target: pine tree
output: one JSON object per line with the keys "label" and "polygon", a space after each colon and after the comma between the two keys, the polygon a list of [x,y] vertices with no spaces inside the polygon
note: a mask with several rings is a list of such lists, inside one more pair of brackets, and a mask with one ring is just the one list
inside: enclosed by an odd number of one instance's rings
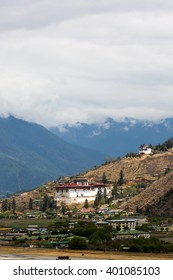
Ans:
{"label": "pine tree", "polygon": [[101,189],[99,189],[96,196],[99,204],[100,204],[100,203],[102,199],[102,193]]}
{"label": "pine tree", "polygon": [[104,172],[102,176],[102,183],[105,184],[108,182],[105,172]]}
{"label": "pine tree", "polygon": [[119,176],[119,178],[118,183],[121,188],[120,187],[121,196],[122,194],[122,186],[124,183],[124,175],[123,170],[121,170]]}
{"label": "pine tree", "polygon": [[117,199],[118,195],[118,189],[117,182],[114,182],[113,186],[112,195],[112,196],[114,200]]}
{"label": "pine tree", "polygon": [[86,210],[89,206],[88,199],[86,199],[84,204],[84,208],[86,208]]}
{"label": "pine tree", "polygon": [[101,189],[99,189],[96,195],[94,203],[94,207],[98,207],[103,201],[103,195]]}
{"label": "pine tree", "polygon": [[105,187],[103,193],[101,196],[101,204],[105,204],[107,200],[107,191]]}
{"label": "pine tree", "polygon": [[33,199],[31,197],[29,200],[29,206],[28,204],[29,210],[33,210]]}
{"label": "pine tree", "polygon": [[48,196],[49,195],[45,194],[42,201],[41,202],[40,207],[40,211],[46,211],[48,207],[48,200],[49,202]]}
{"label": "pine tree", "polygon": [[8,200],[6,199],[5,198],[2,202],[1,208],[2,212],[4,212],[8,210]]}
{"label": "pine tree", "polygon": [[94,206],[96,209],[99,205],[98,197],[96,195],[94,202]]}
{"label": "pine tree", "polygon": [[122,186],[124,182],[124,174],[122,169],[119,174],[119,178],[118,182],[120,186]]}
{"label": "pine tree", "polygon": [[105,200],[107,197],[107,191],[105,187],[104,189],[103,196]]}
{"label": "pine tree", "polygon": [[11,208],[12,206],[10,202],[8,204],[8,210],[11,211]]}
{"label": "pine tree", "polygon": [[16,209],[16,201],[14,197],[13,198],[12,203],[12,207],[13,215],[15,213]]}

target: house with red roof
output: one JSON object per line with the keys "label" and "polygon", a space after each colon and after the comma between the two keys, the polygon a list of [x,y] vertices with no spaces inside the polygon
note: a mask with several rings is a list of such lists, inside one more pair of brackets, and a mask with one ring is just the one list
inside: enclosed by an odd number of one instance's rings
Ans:
{"label": "house with red roof", "polygon": [[101,183],[89,183],[87,179],[83,177],[79,178],[77,178],[71,183],[65,184],[67,183],[59,183],[61,184],[55,186],[55,200],[57,201],[57,205],[64,201],[64,202],[69,203],[80,203],[85,202],[86,198],[89,201],[94,201],[97,194],[99,190],[103,193],[105,188],[106,188],[105,184]]}

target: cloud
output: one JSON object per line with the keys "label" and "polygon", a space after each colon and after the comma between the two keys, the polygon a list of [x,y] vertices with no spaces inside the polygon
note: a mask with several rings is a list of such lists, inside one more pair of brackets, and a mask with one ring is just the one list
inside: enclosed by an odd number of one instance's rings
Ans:
{"label": "cloud", "polygon": [[0,82],[0,115],[6,115],[10,113],[27,120],[37,122],[46,126],[61,125],[67,123],[71,125],[79,121],[89,123],[104,122],[105,118],[121,119],[128,117],[147,120],[156,120],[173,116],[172,110],[173,98],[172,94],[173,80],[173,52],[172,48],[173,38],[173,32],[170,27],[173,23],[173,3],[169,1],[148,0],[142,3],[138,1],[118,0],[76,0],[72,1],[38,0],[32,1],[13,0],[4,1],[0,0]]}

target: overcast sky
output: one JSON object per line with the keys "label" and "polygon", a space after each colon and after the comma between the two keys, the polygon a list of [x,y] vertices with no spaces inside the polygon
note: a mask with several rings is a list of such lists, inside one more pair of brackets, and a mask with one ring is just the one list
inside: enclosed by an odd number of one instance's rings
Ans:
{"label": "overcast sky", "polygon": [[85,122],[90,123],[101,122],[106,118],[110,117],[116,120],[126,117],[147,120],[157,120],[168,117],[173,117],[173,0],[167,0],[62,0],[0,0],[0,114],[5,116],[10,113],[29,121],[37,122],[47,127],[66,123]]}

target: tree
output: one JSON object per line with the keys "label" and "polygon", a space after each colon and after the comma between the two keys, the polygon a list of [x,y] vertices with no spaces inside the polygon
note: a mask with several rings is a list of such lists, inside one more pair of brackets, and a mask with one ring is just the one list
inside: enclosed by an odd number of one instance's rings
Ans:
{"label": "tree", "polygon": [[63,215],[65,214],[68,209],[68,208],[65,203],[62,202],[61,205],[61,211]]}
{"label": "tree", "polygon": [[12,210],[14,214],[16,210],[16,201],[14,197],[13,196],[12,205]]}
{"label": "tree", "polygon": [[88,200],[86,199],[84,204],[84,208],[86,208],[86,210],[89,206]]}
{"label": "tree", "polygon": [[91,236],[97,229],[97,226],[92,222],[86,223],[82,221],[81,221],[77,223],[72,230],[72,234],[75,235],[81,236],[83,237],[87,237],[87,238]]}
{"label": "tree", "polygon": [[104,189],[103,196],[106,201],[107,196],[107,192],[106,187]]}
{"label": "tree", "polygon": [[12,206],[10,201],[8,204],[8,210],[11,211],[11,208]]}
{"label": "tree", "polygon": [[124,175],[123,170],[120,170],[118,183],[121,188],[120,187],[121,196],[122,194],[122,186],[124,183]]}
{"label": "tree", "polygon": [[112,196],[114,200],[117,199],[118,195],[118,186],[116,180],[113,185]]}
{"label": "tree", "polygon": [[113,228],[112,227],[108,225],[109,226],[105,226],[101,228],[97,228],[97,229],[89,238],[89,243],[92,247],[94,249],[104,249],[104,251],[106,247],[109,242],[110,242],[112,235]]}
{"label": "tree", "polygon": [[143,212],[144,211],[140,208],[139,207],[138,205],[136,208],[136,213],[142,214]]}
{"label": "tree", "polygon": [[29,206],[28,204],[29,210],[33,210],[33,199],[31,197],[29,200]]}
{"label": "tree", "polygon": [[124,175],[123,170],[120,170],[118,183],[121,187],[124,183]]}
{"label": "tree", "polygon": [[98,200],[99,205],[102,199],[102,193],[101,189],[99,189],[96,196]]}
{"label": "tree", "polygon": [[81,237],[74,237],[70,240],[69,245],[69,247],[70,249],[83,250],[87,249],[87,243],[85,239]]}
{"label": "tree", "polygon": [[6,199],[5,198],[2,202],[1,208],[2,212],[4,212],[8,210],[8,200]]}
{"label": "tree", "polygon": [[105,172],[104,172],[102,176],[102,183],[105,184],[108,182]]}
{"label": "tree", "polygon": [[45,194],[42,201],[41,202],[40,207],[40,211],[46,211],[48,207],[48,196],[49,195]]}
{"label": "tree", "polygon": [[94,202],[94,206],[96,209],[99,205],[98,197],[96,195]]}
{"label": "tree", "polygon": [[102,198],[102,193],[101,189],[99,189],[96,195],[94,202],[94,207],[98,207],[100,205]]}

